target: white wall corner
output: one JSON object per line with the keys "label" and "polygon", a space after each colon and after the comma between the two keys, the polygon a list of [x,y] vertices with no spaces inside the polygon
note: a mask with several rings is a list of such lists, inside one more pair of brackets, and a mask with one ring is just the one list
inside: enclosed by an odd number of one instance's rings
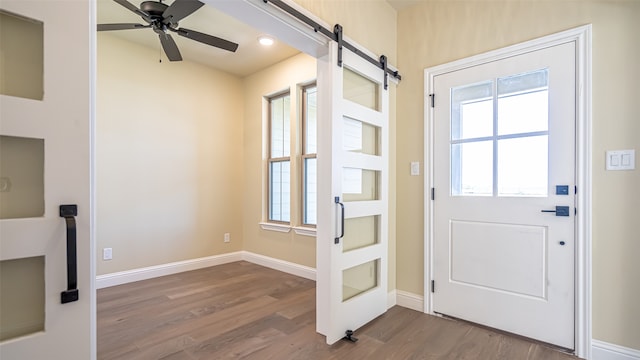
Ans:
{"label": "white wall corner", "polygon": [[640,360],[640,350],[625,347],[593,339],[592,342],[592,349],[591,360]]}
{"label": "white wall corner", "polygon": [[396,290],[396,305],[411,309],[416,311],[423,312],[424,308],[424,300],[423,296],[408,292],[400,290]]}

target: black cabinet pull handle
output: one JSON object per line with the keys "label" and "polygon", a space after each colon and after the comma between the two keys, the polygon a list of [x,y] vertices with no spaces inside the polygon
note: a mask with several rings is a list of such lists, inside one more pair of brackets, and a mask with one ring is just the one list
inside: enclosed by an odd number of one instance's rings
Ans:
{"label": "black cabinet pull handle", "polygon": [[77,254],[76,227],[75,216],[77,216],[77,205],[60,205],[60,217],[64,217],[66,224],[67,272],[67,290],[61,292],[61,304],[78,301],[79,297],[79,292],[77,288]]}
{"label": "black cabinet pull handle", "polygon": [[335,203],[339,205],[341,208],[341,232],[340,236],[336,237],[335,236],[334,242],[335,244],[339,244],[340,240],[344,235],[345,214],[344,209],[344,204],[340,202],[340,198],[336,196],[334,199]]}

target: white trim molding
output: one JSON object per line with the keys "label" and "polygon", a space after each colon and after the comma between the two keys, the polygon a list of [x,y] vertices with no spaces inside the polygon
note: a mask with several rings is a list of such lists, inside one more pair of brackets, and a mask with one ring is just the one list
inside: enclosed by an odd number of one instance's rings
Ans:
{"label": "white trim molding", "polygon": [[424,306],[424,297],[420,295],[400,290],[396,290],[396,297],[397,305],[403,307],[421,312],[423,312]]}
{"label": "white trim molding", "polygon": [[259,224],[262,230],[275,231],[277,232],[288,233],[290,232],[292,227],[290,225],[280,224],[275,223],[261,222]]}
{"label": "white trim molding", "polygon": [[433,277],[432,259],[433,241],[433,203],[430,197],[434,171],[433,167],[433,143],[434,115],[428,95],[433,93],[435,76],[507,57],[525,53],[568,42],[574,42],[576,46],[576,157],[576,184],[577,188],[576,205],[577,210],[576,227],[575,336],[575,347],[576,355],[590,360],[592,345],[592,298],[591,294],[592,270],[592,125],[592,52],[591,48],[592,36],[592,25],[585,25],[579,27],[482,54],[425,69],[424,74],[424,112],[425,116],[424,139],[424,160],[432,166],[425,167],[424,186],[424,221],[425,225],[424,242],[424,286],[423,309],[425,313],[434,314],[430,289],[430,284]]}
{"label": "white trim molding", "polygon": [[387,309],[389,309],[396,305],[397,305],[397,290],[394,289],[394,290],[389,291],[387,297]]}
{"label": "white trim molding", "polygon": [[273,269],[291,274],[311,280],[316,280],[316,269],[314,268],[294,263],[274,258],[246,251],[242,251],[242,260]]}
{"label": "white trim molding", "polygon": [[293,227],[294,232],[298,235],[300,235],[312,237],[316,237],[316,232],[317,234],[316,228],[310,227],[304,227],[301,226],[297,227]]}
{"label": "white trim molding", "polygon": [[590,359],[595,360],[640,360],[640,350],[625,347],[617,345],[594,339],[593,338],[592,343],[592,355]]}
{"label": "white trim molding", "polygon": [[232,253],[222,254],[176,262],[140,268],[96,276],[96,289],[98,289],[144,280],[208,267],[242,260],[242,252],[234,252]]}
{"label": "white trim molding", "polygon": [[314,268],[309,267],[278,259],[245,251],[239,251],[230,253],[199,258],[141,268],[96,276],[96,289],[104,288],[168,275],[244,260],[256,264],[311,280],[316,280],[316,272]]}

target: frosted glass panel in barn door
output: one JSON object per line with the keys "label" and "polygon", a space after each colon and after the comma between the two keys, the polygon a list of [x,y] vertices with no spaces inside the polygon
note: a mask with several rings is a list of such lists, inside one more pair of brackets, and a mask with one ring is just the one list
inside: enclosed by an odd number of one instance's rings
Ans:
{"label": "frosted glass panel in barn door", "polygon": [[[26,1],[3,0],[0,6],[0,137],[0,356],[1,360],[54,359],[86,360],[93,358],[95,326],[92,322],[95,299],[92,283],[92,257],[90,233],[90,93],[90,41],[91,35],[90,2]],[[76,205],[62,208],[61,215],[61,205]]]}
{"label": "frosted glass panel in barn door", "polygon": [[347,330],[355,331],[363,325],[385,312],[387,308],[387,266],[388,206],[388,92],[383,85],[384,71],[343,48],[343,66],[337,66],[337,47],[332,43],[328,56],[318,60],[318,77],[319,147],[318,151],[319,179],[317,249],[318,253],[317,278],[317,331],[327,336],[327,343],[331,344],[343,338]]}

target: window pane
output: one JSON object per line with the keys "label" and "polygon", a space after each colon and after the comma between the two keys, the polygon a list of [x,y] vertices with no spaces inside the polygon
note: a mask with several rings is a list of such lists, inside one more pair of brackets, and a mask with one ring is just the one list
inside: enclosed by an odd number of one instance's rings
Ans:
{"label": "window pane", "polygon": [[451,139],[456,140],[492,136],[493,134],[493,83],[490,81],[482,83],[453,88],[451,95]]}
{"label": "window pane", "polygon": [[343,98],[374,110],[379,111],[379,84],[366,78],[355,72],[345,67],[343,73]]}
{"label": "window pane", "polygon": [[343,270],[343,301],[345,301],[361,294],[378,286],[378,274],[379,260],[374,260],[353,267],[345,270]]}
{"label": "window pane", "polygon": [[498,134],[500,135],[542,131],[548,131],[548,71],[547,69],[534,72],[516,75],[498,79]]}
{"label": "window pane", "polygon": [[45,256],[40,256],[6,260],[0,261],[0,315],[0,342],[45,330]]}
{"label": "window pane", "polygon": [[277,162],[271,162],[269,172],[269,220],[288,222],[290,221],[290,165],[289,161],[281,161]]}
{"label": "window pane", "polygon": [[270,157],[273,158],[288,157],[290,154],[290,98],[289,94],[281,97],[275,98],[270,100],[270,134],[271,138],[270,147]]}
{"label": "window pane", "polygon": [[493,141],[482,141],[478,142],[474,142],[451,145],[451,194],[454,196],[492,196],[493,192]]}
{"label": "window pane", "polygon": [[344,236],[342,240],[343,246],[343,252],[348,252],[348,251],[362,248],[376,244],[380,242],[379,235],[380,235],[379,226],[380,215],[376,215],[374,216],[370,216],[345,219],[345,223]]}
{"label": "window pane", "polygon": [[498,196],[546,196],[548,184],[548,135],[538,136],[508,139],[498,141]]}
{"label": "window pane", "polygon": [[0,8],[0,94],[42,101],[44,92],[44,26],[42,22],[4,11]]}
{"label": "window pane", "polygon": [[43,216],[45,211],[45,188],[44,184],[45,164],[45,139],[40,139],[19,137],[0,135],[0,219],[30,218]]}
{"label": "window pane", "polygon": [[357,120],[345,117],[343,121],[343,149],[347,151],[367,154],[381,156],[380,147],[380,129],[377,127]]}
{"label": "window pane", "polygon": [[305,144],[304,154],[312,154],[317,153],[317,91],[316,87],[305,88],[305,111],[304,118],[305,122],[304,127],[305,131],[304,146]]}
{"label": "window pane", "polygon": [[317,206],[317,163],[316,158],[306,158],[304,161],[304,188],[303,221],[304,225],[317,225],[317,220],[316,210]]}
{"label": "window pane", "polygon": [[380,171],[360,169],[356,168],[343,168],[342,175],[342,188],[343,198],[345,202],[352,201],[362,201],[379,200],[380,196],[379,191]]}

